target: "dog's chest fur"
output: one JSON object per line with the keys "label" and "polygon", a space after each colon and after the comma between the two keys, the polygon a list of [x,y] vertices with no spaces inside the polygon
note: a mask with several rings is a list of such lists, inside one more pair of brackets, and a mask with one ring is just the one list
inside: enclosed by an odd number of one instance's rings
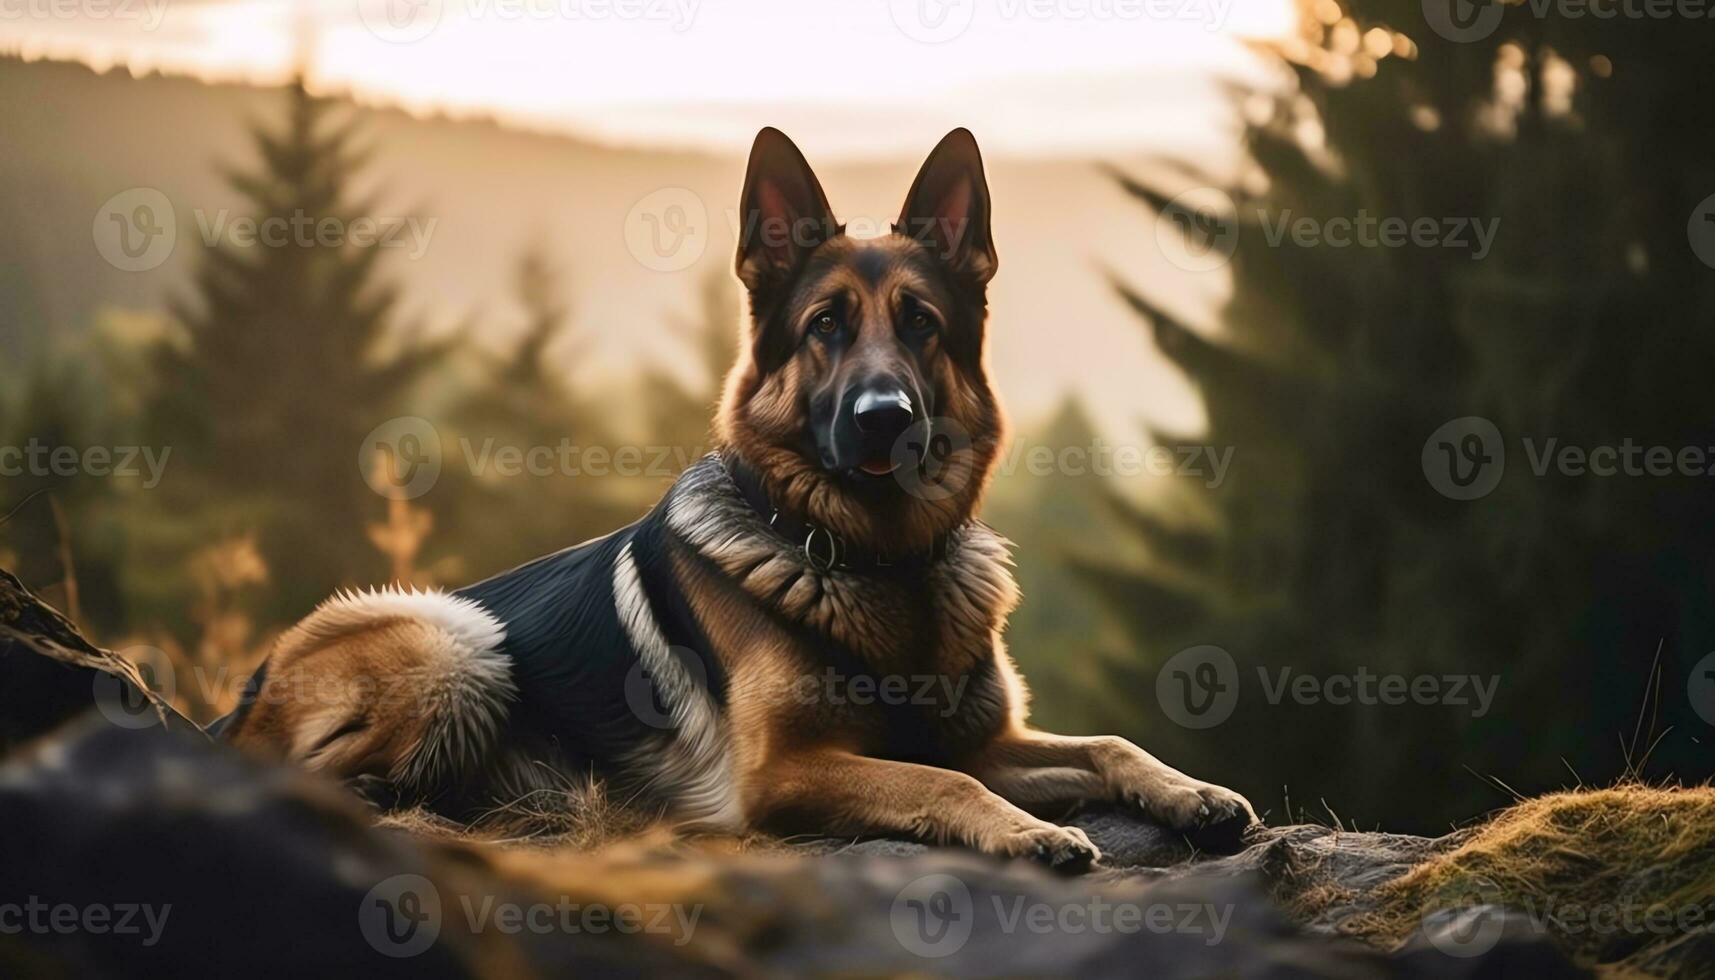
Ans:
{"label": "dog's chest fur", "polygon": [[[673,532],[743,598],[747,609],[733,613],[765,618],[790,649],[785,704],[803,729],[824,729],[862,740],[865,749],[889,757],[942,757],[979,744],[1005,721],[1010,705],[997,647],[998,632],[1018,599],[1006,541],[986,526],[973,523],[955,532],[941,561],[907,574],[888,576],[816,569],[795,546],[775,534],[738,494],[718,461],[706,460],[684,476],[669,507],[668,522]],[[744,649],[716,649],[735,676],[744,674]]]}

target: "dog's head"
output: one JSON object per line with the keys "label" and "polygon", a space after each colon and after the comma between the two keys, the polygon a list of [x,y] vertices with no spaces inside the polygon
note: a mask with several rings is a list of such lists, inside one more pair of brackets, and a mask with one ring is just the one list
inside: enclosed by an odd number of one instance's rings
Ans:
{"label": "dog's head", "polygon": [[851,238],[834,217],[819,182],[795,144],[771,127],[759,133],[751,154],[741,201],[737,271],[749,294],[749,337],[728,380],[718,423],[719,438],[759,470],[777,502],[849,538],[889,552],[919,550],[970,517],[989,477],[1004,425],[984,364],[986,285],[998,266],[990,231],[990,200],[977,143],[966,129],[955,130],[941,141],[920,170],[890,235],[866,239]]}

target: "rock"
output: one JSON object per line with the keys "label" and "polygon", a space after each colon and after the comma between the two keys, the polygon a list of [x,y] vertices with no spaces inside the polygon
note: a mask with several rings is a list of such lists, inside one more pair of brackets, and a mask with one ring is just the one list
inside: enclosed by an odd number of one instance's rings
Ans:
{"label": "rock", "polygon": [[[1386,975],[1435,977],[1582,976],[1528,916],[1497,908],[1461,910],[1463,917],[1431,916],[1417,935],[1389,956],[1345,945],[1341,923],[1375,910],[1374,891],[1432,855],[1459,846],[1462,833],[1440,838],[1345,831],[1315,826],[1252,829],[1239,853],[1219,856],[1200,852],[1182,836],[1115,807],[1093,807],[1064,820],[1084,830],[1104,853],[1101,864],[1080,884],[1104,888],[1109,900],[1150,907],[1196,905],[1232,910],[1231,939],[1175,965],[1176,943],[1158,938],[1148,946],[1151,975],[1274,975],[1329,974],[1362,976],[1381,969]],[[798,845],[809,854],[849,853],[932,858],[936,851],[915,843],[882,839],[856,843],[819,840]],[[1038,949],[1013,947],[993,922],[973,940],[994,953],[997,975],[1005,962],[1033,964]],[[1106,975],[1107,950],[1084,950],[1079,975]],[[983,895],[998,911],[1019,900],[1019,894],[987,885]],[[1078,956],[1059,936],[1053,956]],[[1283,907],[1305,912],[1292,922],[1275,910]],[[1340,940],[1329,945],[1306,943],[1308,935]],[[1234,948],[1245,951],[1235,959],[1227,956]]]}
{"label": "rock", "polygon": [[289,769],[262,765],[183,728],[123,729],[92,713],[55,738],[38,743],[0,765],[0,868],[5,868],[3,901],[21,909],[0,933],[0,976],[188,977],[203,976],[352,976],[436,978],[531,975],[582,976],[717,975],[690,954],[618,934],[506,932],[493,916],[472,925],[482,908],[533,908],[541,899],[456,851],[430,848],[371,827],[371,813],[334,785]]}
{"label": "rock", "polygon": [[1087,808],[1073,815],[1067,822],[1084,830],[1102,852],[1102,865],[1110,869],[1161,868],[1180,864],[1193,859],[1197,851],[1184,836],[1143,820],[1116,807],[1102,806]]}
{"label": "rock", "polygon": [[[1474,957],[1452,957],[1428,942],[1390,954],[1294,925],[1274,896],[1298,875],[1361,883],[1385,877],[1365,856],[1389,867],[1435,842],[1299,828],[1272,832],[1239,855],[1186,862],[1173,836],[1114,811],[1078,817],[1121,860],[1142,863],[1080,878],[1057,877],[1031,865],[999,863],[968,852],[892,841],[806,843],[801,855],[577,854],[434,843],[374,827],[372,814],[345,791],[299,771],[259,763],[189,731],[161,729],[127,730],[93,714],[0,766],[0,861],[8,900],[71,908],[153,907],[162,926],[156,933],[118,935],[77,928],[0,935],[0,975],[190,976],[195,975],[549,976],[882,975],[1133,977],[1482,976],[1528,964],[1531,977],[1579,976],[1546,942],[1516,936]],[[585,928],[556,911],[566,907],[659,910],[692,925],[678,933]]]}
{"label": "rock", "polygon": [[164,721],[194,731],[194,725],[149,691],[134,667],[122,658],[89,643],[67,619],[32,595],[16,577],[0,568],[0,754],[45,733],[95,706],[121,722],[143,727]]}
{"label": "rock", "polygon": [[1237,854],[1225,856],[1202,856],[1153,870],[1152,874],[1168,879],[1196,876],[1256,874],[1277,902],[1300,907],[1314,893],[1316,913],[1305,921],[1312,931],[1335,934],[1340,922],[1369,909],[1367,898],[1377,887],[1401,875],[1413,865],[1442,850],[1457,846],[1457,836],[1430,838],[1374,832],[1351,832],[1323,827],[1302,825],[1280,828],[1263,828],[1252,832],[1249,846]]}

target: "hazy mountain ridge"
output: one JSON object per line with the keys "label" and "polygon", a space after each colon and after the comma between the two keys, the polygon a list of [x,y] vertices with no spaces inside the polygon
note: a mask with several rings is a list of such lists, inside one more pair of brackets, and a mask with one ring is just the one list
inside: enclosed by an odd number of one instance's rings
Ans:
{"label": "hazy mountain ridge", "polygon": [[[375,151],[360,186],[380,219],[414,218],[426,249],[416,258],[409,233],[383,265],[401,283],[406,310],[434,327],[474,318],[484,339],[503,340],[517,321],[512,285],[518,256],[532,242],[542,242],[566,274],[576,326],[594,341],[576,376],[589,384],[661,356],[684,356],[665,321],[694,313],[700,281],[729,267],[733,240],[731,212],[744,165],[738,157],[611,147],[559,135],[510,129],[491,121],[416,117],[397,109],[352,107],[364,143]],[[224,171],[252,164],[249,129],[279,116],[278,89],[91,70],[83,65],[0,58],[0,127],[7,135],[0,180],[11,192],[0,200],[0,311],[0,340],[25,356],[49,333],[83,330],[102,307],[157,309],[186,291],[206,235],[242,214]],[[1172,423],[1187,413],[1187,391],[1144,343],[1135,323],[1108,293],[1097,262],[1149,277],[1150,226],[1098,170],[1085,162],[990,159],[1004,272],[994,283],[996,373],[1012,407],[1030,416],[1047,409],[1074,381],[1089,389],[1101,417],[1104,395],[1127,415],[1158,401]],[[179,238],[168,261],[152,271],[124,272],[105,262],[94,247],[92,225],[111,196],[135,187],[156,188],[174,204]],[[668,187],[688,190],[707,210],[706,246],[689,268],[662,272],[647,267],[626,248],[626,216],[639,201]],[[836,163],[818,168],[843,220],[878,228],[889,221],[918,161]],[[1107,344],[1113,378],[1072,376],[1070,359],[1041,356],[1068,343]]]}

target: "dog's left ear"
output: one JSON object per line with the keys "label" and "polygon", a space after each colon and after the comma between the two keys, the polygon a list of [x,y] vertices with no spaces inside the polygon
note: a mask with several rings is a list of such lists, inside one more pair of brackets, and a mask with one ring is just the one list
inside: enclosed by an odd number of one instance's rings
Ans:
{"label": "dog's left ear", "polygon": [[739,240],[735,271],[752,294],[763,292],[787,277],[816,247],[839,231],[824,191],[801,151],[784,133],[769,126],[759,131],[751,151],[741,200]]}
{"label": "dog's left ear", "polygon": [[980,286],[988,283],[999,265],[990,230],[990,198],[981,156],[973,134],[961,127],[946,135],[927,158],[908,194],[894,231],[922,242],[959,275]]}

